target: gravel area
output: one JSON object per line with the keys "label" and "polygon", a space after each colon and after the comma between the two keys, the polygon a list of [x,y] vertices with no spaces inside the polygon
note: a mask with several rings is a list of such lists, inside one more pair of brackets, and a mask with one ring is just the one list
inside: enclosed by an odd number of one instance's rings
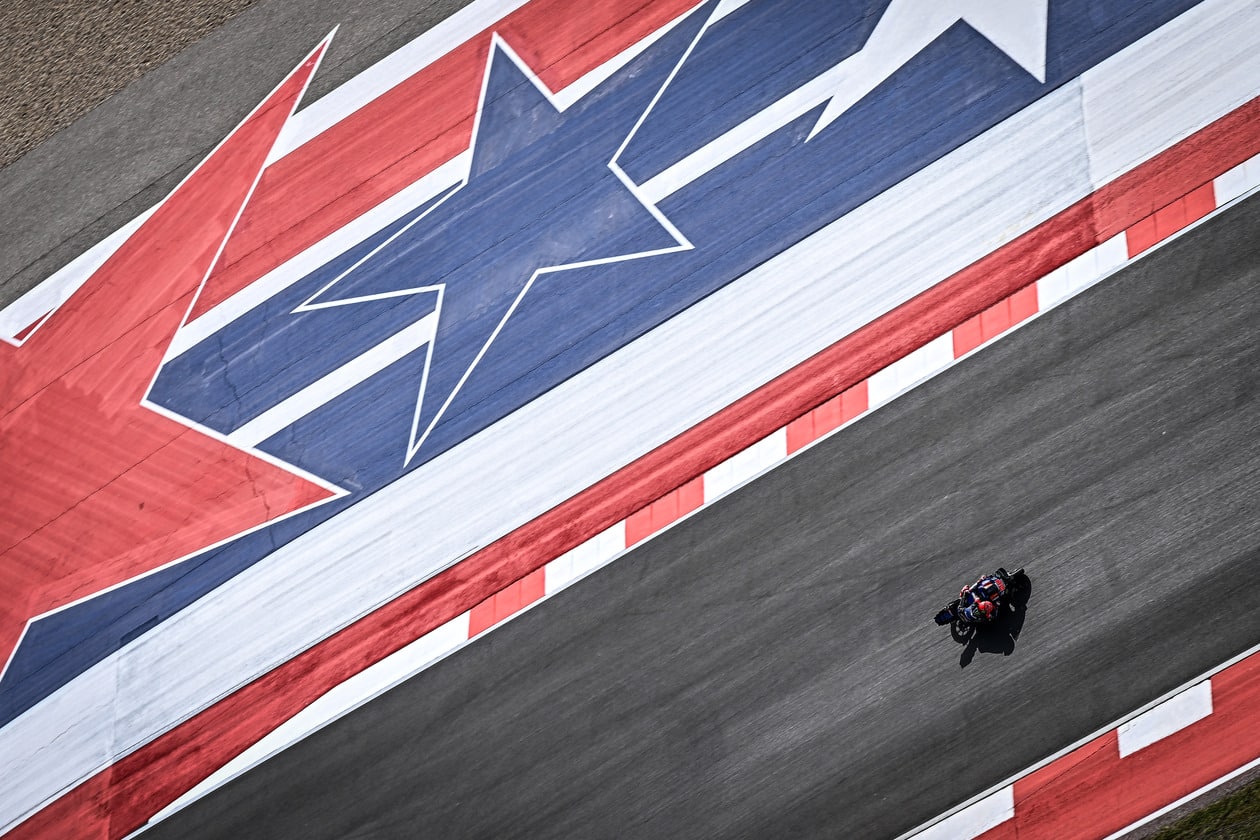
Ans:
{"label": "gravel area", "polygon": [[3,0],[0,4],[0,154],[0,167],[6,166],[153,67],[158,66],[195,41],[255,4],[257,0]]}

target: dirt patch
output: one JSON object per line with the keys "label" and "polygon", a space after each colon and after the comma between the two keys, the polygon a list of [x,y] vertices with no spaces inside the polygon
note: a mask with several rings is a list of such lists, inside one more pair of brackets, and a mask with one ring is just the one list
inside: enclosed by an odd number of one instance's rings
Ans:
{"label": "dirt patch", "polygon": [[0,117],[0,168],[8,165],[123,87],[256,3],[258,0],[112,0],[103,3],[80,0],[5,0],[0,5]]}

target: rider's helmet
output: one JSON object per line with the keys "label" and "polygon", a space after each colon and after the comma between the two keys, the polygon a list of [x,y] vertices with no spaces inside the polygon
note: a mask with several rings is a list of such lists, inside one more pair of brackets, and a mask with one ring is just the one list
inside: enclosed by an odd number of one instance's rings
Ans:
{"label": "rider's helmet", "polygon": [[985,620],[989,620],[993,618],[995,611],[995,606],[993,602],[989,600],[979,600],[975,606],[977,611]]}

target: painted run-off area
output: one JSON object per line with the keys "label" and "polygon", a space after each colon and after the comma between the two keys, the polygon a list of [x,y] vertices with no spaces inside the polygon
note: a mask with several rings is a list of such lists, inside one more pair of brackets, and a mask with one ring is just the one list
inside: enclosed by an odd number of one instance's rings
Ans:
{"label": "painted run-off area", "polygon": [[[987,301],[979,309],[981,314],[969,316],[981,319],[975,328],[970,328],[960,336],[952,334],[947,342],[934,341],[911,353],[912,362],[880,377],[880,373],[876,373],[847,386],[846,390],[859,387],[860,382],[866,382],[868,404],[872,399],[871,390],[875,392],[874,401],[879,402],[882,394],[893,394],[917,379],[921,370],[929,370],[941,360],[954,358],[959,348],[979,340],[985,340],[986,333],[998,328],[1000,324],[1010,321],[1027,307],[1026,299],[1013,308],[1005,297],[999,296],[998,303]],[[640,500],[649,502],[653,498],[661,499],[660,503],[651,503],[647,514],[636,513],[643,508],[627,501],[623,506],[628,508],[627,517],[637,516],[646,523],[636,524],[635,529],[642,528],[644,533],[666,521],[677,512],[686,509],[695,502],[697,489],[693,484],[685,495],[673,496],[673,490],[663,495],[656,493]],[[728,441],[725,446],[733,448],[734,452],[706,452],[704,458],[717,461],[706,469],[685,476],[684,485],[697,481],[697,475],[703,476],[701,483],[708,483],[711,476],[714,487],[731,484],[740,471],[731,466],[730,460],[741,456],[742,449]],[[513,584],[518,590],[502,600],[502,610],[497,603],[483,622],[499,616],[518,603],[526,603],[526,598],[535,595],[539,588],[535,582],[529,586]],[[755,434],[743,429],[746,439],[738,442],[743,446],[756,439],[772,440],[772,444],[767,444],[757,453],[778,451],[777,432],[773,431],[766,437],[762,428]],[[468,594],[469,599],[481,598],[480,602],[473,600],[468,609],[474,609],[478,603],[484,603],[487,593],[482,591],[475,595]],[[604,527],[594,529],[604,533],[614,527],[600,522]],[[817,393],[802,401],[813,406]],[[752,462],[759,462],[762,457],[758,455],[745,457]],[[542,590],[546,591],[551,588],[550,581],[543,580]],[[667,484],[678,476],[667,476],[659,484]],[[525,571],[522,580],[538,570]],[[844,407],[842,403],[840,416],[844,416]],[[720,469],[725,471],[721,476],[715,471]],[[1152,207],[1163,206],[1153,202]],[[788,448],[785,440],[782,449]],[[1169,187],[1165,182],[1160,188]],[[824,426],[831,421],[823,420]],[[688,467],[695,468],[693,461]]]}

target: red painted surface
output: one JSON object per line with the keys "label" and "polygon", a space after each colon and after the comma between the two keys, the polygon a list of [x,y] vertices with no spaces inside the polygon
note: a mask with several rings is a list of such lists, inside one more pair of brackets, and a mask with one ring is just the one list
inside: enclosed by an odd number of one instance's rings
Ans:
{"label": "red painted surface", "polygon": [[268,167],[219,264],[194,308],[195,317],[434,170],[468,148],[493,30],[498,32],[552,91],[562,89],[696,5],[695,0],[533,0]]}
{"label": "red painted surface", "polygon": [[1155,217],[1157,234],[1161,240],[1166,238],[1181,230],[1188,224],[1185,210],[1184,197],[1156,212]]}
{"label": "red painted surface", "polygon": [[546,571],[544,567],[536,570],[521,580],[522,594],[522,606],[526,606],[544,598],[546,594],[545,584],[546,578]]}
{"label": "red painted surface", "polygon": [[469,639],[473,637],[544,597],[545,593],[545,569],[540,568],[502,590],[474,607],[470,613]]}
{"label": "red painted surface", "polygon": [[1039,303],[1037,287],[1034,283],[1017,292],[1008,299],[1010,314],[1010,320],[1012,325],[1020,323],[1036,314],[1039,310]]}
{"label": "red painted surface", "polygon": [[703,476],[699,476],[626,518],[626,546],[630,546],[655,533],[690,512],[698,508],[704,503]]}
{"label": "red painted surface", "polygon": [[1141,220],[1126,231],[1129,256],[1132,257],[1174,234],[1211,212],[1216,206],[1213,183],[1209,182],[1185,196],[1160,209],[1153,214]]}
{"label": "red painted surface", "polygon": [[955,358],[959,358],[1029,317],[1038,311],[1037,291],[1035,283],[1016,292],[1009,297],[998,302],[954,328],[952,338]]}
{"label": "red painted surface", "polygon": [[324,488],[142,407],[141,401],[171,339],[210,268],[275,139],[304,90],[317,60],[312,56],[270,97],[21,348],[0,344],[0,454],[6,489],[0,508],[0,662],[8,660],[28,619],[132,578],[330,495]]}
{"label": "red painted surface", "polygon": [[1186,210],[1186,225],[1190,224],[1202,218],[1217,208],[1217,202],[1214,183],[1210,181],[1197,189],[1186,195],[1183,200]]}
{"label": "red painted surface", "polygon": [[13,338],[19,342],[24,341],[26,337],[30,335],[38,325],[39,325],[47,313],[39,318],[13,336]]}
{"label": "red painted surface", "polygon": [[869,407],[868,382],[864,380],[825,402],[788,424],[787,429],[787,453],[791,454],[867,411]]}
{"label": "red painted surface", "polygon": [[1009,299],[1005,299],[984,310],[980,315],[981,334],[984,341],[991,340],[1009,329],[1012,324],[1009,303]]}
{"label": "red painted surface", "polygon": [[1198,187],[1260,152],[1260,98],[1259,96],[1105,186],[1093,197],[1094,217],[1099,243],[1116,235],[1136,222],[1184,196],[1189,188]]}
{"label": "red painted surface", "polygon": [[[1259,98],[843,340],[650,453],[253,682],[74,789],[14,830],[13,838],[48,837],[73,830],[79,836],[122,837],[331,688],[623,519],[884,367],[1019,290],[1149,214],[1148,198],[1175,190],[1175,177],[1184,176],[1182,189],[1206,181],[1254,153],[1260,145],[1260,102]],[[1211,155],[1211,138],[1222,143],[1220,156]]]}
{"label": "red painted surface", "polygon": [[1156,219],[1153,214],[1136,223],[1125,232],[1128,255],[1131,258],[1151,247],[1159,241]]}
{"label": "red painted surface", "polygon": [[1019,840],[1019,836],[1015,824],[1014,820],[1008,820],[977,836],[974,840]]}
{"label": "red painted surface", "polygon": [[955,358],[959,358],[969,352],[980,346],[984,342],[980,316],[976,315],[968,319],[952,330],[953,353]]}

